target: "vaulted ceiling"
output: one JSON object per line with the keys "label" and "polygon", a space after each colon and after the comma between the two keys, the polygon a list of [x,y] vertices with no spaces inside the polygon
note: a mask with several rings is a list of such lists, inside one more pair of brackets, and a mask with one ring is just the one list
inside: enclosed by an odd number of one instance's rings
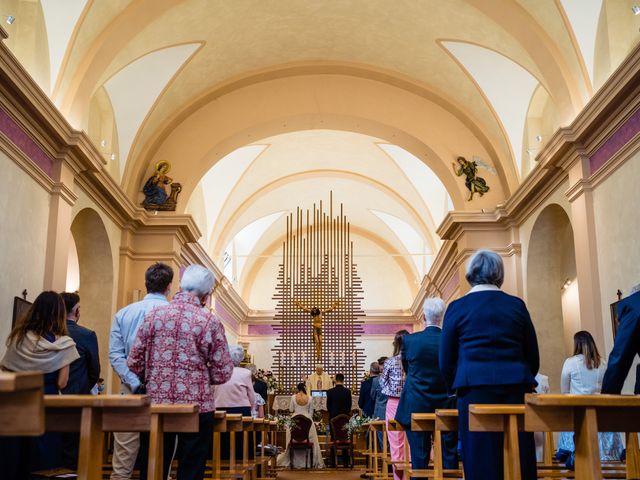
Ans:
{"label": "vaulted ceiling", "polygon": [[[285,0],[0,0],[0,14],[15,16],[13,24],[4,24],[10,48],[74,126],[86,130],[104,155],[110,172],[130,197],[138,203],[142,185],[159,159],[172,162],[171,176],[184,185],[179,210],[193,213],[204,234],[202,241],[213,258],[223,263],[224,253],[235,252],[233,278],[240,293],[258,308],[268,308],[267,280],[282,232],[283,214],[298,206],[308,207],[333,190],[336,202],[344,202],[367,257],[386,261],[406,287],[392,307],[406,306],[440,244],[434,230],[448,209],[489,209],[504,201],[535,166],[535,155],[558,127],[569,123],[640,39],[640,15],[633,15],[633,0],[396,0],[330,0],[319,2]],[[456,177],[451,164],[458,155],[479,160],[491,191],[469,203],[463,179]]]}

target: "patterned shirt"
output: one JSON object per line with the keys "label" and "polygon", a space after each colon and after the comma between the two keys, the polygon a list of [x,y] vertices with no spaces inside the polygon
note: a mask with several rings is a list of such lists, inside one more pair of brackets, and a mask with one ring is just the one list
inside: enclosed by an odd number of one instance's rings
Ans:
{"label": "patterned shirt", "polygon": [[223,384],[232,376],[233,368],[223,326],[214,315],[202,308],[197,297],[185,292],[180,292],[174,296],[170,304],[156,308],[147,314],[143,323],[140,327],[135,343],[129,354],[128,365],[132,372],[145,381],[147,393],[151,398],[153,403],[164,404],[195,403],[199,405],[201,414],[215,410],[212,385]]}
{"label": "patterned shirt", "polygon": [[381,392],[389,397],[400,397],[404,384],[404,374],[401,361],[401,355],[397,355],[387,359],[384,363],[382,375],[380,377]]}

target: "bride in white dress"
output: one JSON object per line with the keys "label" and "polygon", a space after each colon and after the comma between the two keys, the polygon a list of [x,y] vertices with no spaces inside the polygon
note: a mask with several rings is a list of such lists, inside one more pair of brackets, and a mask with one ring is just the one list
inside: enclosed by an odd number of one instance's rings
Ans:
{"label": "bride in white dress", "polygon": [[[297,393],[292,395],[289,410],[292,412],[292,416],[299,415],[303,415],[312,420],[313,412],[312,400],[306,391],[305,383],[301,383],[297,385]],[[313,445],[313,459],[311,467],[317,469],[325,467],[315,425],[312,421],[309,433],[309,440]],[[290,433],[290,429],[286,428],[286,441],[287,449],[277,457],[277,465],[283,467],[290,467],[290,455],[289,451]],[[307,451],[302,450],[295,450],[293,458],[293,468],[305,468]]]}

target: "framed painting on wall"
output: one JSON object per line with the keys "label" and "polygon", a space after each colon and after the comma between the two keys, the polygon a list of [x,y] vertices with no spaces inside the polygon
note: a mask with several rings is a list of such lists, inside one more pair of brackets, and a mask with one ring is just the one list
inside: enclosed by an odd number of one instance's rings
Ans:
{"label": "framed painting on wall", "polygon": [[618,300],[610,305],[610,312],[612,324],[613,339],[615,339],[617,332],[619,322],[618,318],[617,309],[618,305],[622,298],[622,292],[619,288],[616,293]]}
{"label": "framed painting on wall", "polygon": [[12,326],[12,330],[16,324],[18,319],[25,315],[32,304],[32,303],[23,298],[15,296],[14,299],[13,305]]}

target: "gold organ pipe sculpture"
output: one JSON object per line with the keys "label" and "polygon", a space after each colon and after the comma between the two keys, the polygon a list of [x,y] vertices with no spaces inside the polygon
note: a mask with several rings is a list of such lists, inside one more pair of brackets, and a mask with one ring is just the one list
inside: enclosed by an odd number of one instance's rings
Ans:
{"label": "gold organ pipe sculpture", "polygon": [[299,207],[286,217],[286,233],[282,248],[282,262],[279,267],[276,291],[273,298],[277,301],[274,328],[278,334],[272,368],[278,380],[280,392],[293,392],[296,385],[314,370],[316,364],[322,364],[330,375],[342,372],[345,376],[345,384],[348,388],[357,389],[364,364],[364,354],[359,337],[363,334],[362,284],[353,259],[353,243],[350,237],[350,225],[345,216],[342,203],[338,214],[334,217],[333,196],[331,191],[328,212],[321,201],[305,211]]}

